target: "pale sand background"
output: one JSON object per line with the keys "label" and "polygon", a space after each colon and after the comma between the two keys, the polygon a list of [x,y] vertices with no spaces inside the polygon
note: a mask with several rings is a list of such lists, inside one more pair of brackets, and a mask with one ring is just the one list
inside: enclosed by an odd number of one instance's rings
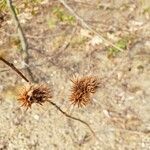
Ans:
{"label": "pale sand background", "polygon": [[[119,53],[113,58],[108,58],[108,50],[95,35],[78,24],[72,26],[58,21],[58,23],[52,30],[48,24],[48,20],[53,17],[51,13],[53,7],[61,5],[55,0],[50,0],[42,3],[34,4],[36,15],[31,15],[32,5],[24,9],[21,2],[16,0],[15,3],[20,10],[19,18],[25,31],[30,47],[29,51],[31,56],[30,60],[31,68],[36,80],[47,83],[52,87],[54,95],[53,101],[57,103],[61,108],[69,113],[72,111],[72,115],[84,120],[88,122],[100,140],[93,139],[89,130],[83,125],[75,121],[69,120],[59,112],[52,106],[47,103],[43,106],[33,105],[32,109],[24,113],[24,108],[19,108],[19,104],[16,100],[16,91],[24,82],[15,73],[0,62],[0,149],[3,150],[95,150],[150,150],[150,56],[150,7],[149,0],[125,0],[100,0],[80,0],[76,1],[70,0],[68,4],[96,30],[110,41],[114,43],[119,39],[125,37],[131,37],[130,41],[127,45],[127,50]],[[68,100],[71,83],[69,79],[75,74],[86,75],[96,75],[101,78],[105,78],[109,77],[109,79],[98,91],[94,96],[91,104],[86,107],[81,109],[75,108],[71,109]],[[9,14],[8,14],[0,29],[0,50],[4,49],[8,51],[9,56],[5,56],[18,67],[22,68],[23,66],[19,51],[17,50],[16,37],[14,25]],[[114,69],[114,73],[110,75]]]}

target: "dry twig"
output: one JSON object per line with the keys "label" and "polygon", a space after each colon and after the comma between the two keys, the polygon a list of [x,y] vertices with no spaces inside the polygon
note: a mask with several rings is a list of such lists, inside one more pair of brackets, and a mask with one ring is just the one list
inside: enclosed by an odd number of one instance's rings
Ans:
{"label": "dry twig", "polygon": [[[55,103],[48,100],[47,99],[52,97],[50,92],[49,88],[41,86],[32,86],[27,90],[23,91],[23,94],[22,92],[19,98],[20,101],[24,103],[23,104],[22,106],[31,107],[32,102],[33,103],[37,103],[41,104],[46,101],[47,101],[54,106],[64,115],[69,118],[80,122],[86,125],[90,130],[95,137],[95,134],[91,127],[90,128],[89,124],[82,120],[75,117],[70,116],[70,115],[65,112],[58,106]],[[13,64],[8,62],[8,61],[1,57],[0,56],[0,60],[4,62],[7,65],[13,69],[11,70],[13,70],[19,74],[26,82],[30,82],[29,81]],[[30,94],[30,98],[29,96],[28,94]]]}
{"label": "dry twig", "polygon": [[64,115],[69,118],[80,122],[87,126],[94,136],[95,136],[95,133],[89,125],[89,124],[82,120],[78,118],[71,116],[65,112],[58,106],[53,102],[51,101],[49,101],[51,105],[52,104],[54,107],[58,108],[56,109],[58,110]]}
{"label": "dry twig", "polygon": [[1,57],[0,58],[1,62],[2,61],[7,65],[13,70],[19,74],[26,82],[29,82],[29,80],[16,68],[13,64],[8,62],[8,61]]}
{"label": "dry twig", "polygon": [[[58,106],[53,102],[46,99],[52,98],[51,92],[48,87],[44,86],[37,86],[39,85],[33,86],[34,85],[30,86],[28,90],[26,88],[21,94],[20,96],[19,94],[19,98],[18,100],[24,103],[21,105],[26,107],[28,108],[26,109],[31,108],[32,103],[37,103],[41,104],[46,101],[47,101],[55,107],[64,115],[69,118],[80,122],[87,126],[95,137],[95,134],[91,127],[90,128],[89,124],[82,120],[75,117],[71,116],[65,112]],[[26,82],[30,82],[29,81],[13,64],[8,62],[8,61],[1,57],[0,56],[0,60],[4,62],[4,63],[10,67],[11,67],[11,69],[18,73]]]}
{"label": "dry twig", "polygon": [[105,38],[96,31],[89,25],[84,21],[84,19],[77,14],[65,1],[66,0],[58,0],[59,2],[63,4],[65,8],[69,10],[70,13],[74,16],[75,16],[76,19],[80,22],[81,22],[81,24],[96,35],[106,43],[104,44],[107,44],[115,48],[120,51],[122,51],[124,50],[120,48]]}
{"label": "dry twig", "polygon": [[29,57],[28,50],[28,43],[27,42],[23,31],[18,18],[12,3],[12,0],[7,0],[7,4],[10,9],[11,13],[13,17],[13,19],[18,30],[18,34],[21,42],[22,48],[22,49],[24,52],[24,56],[27,60],[27,57]]}
{"label": "dry twig", "polygon": [[29,59],[28,44],[24,34],[23,30],[21,26],[18,18],[13,5],[12,2],[12,0],[7,0],[7,4],[10,10],[13,17],[13,19],[18,30],[18,34],[20,39],[22,48],[23,58],[25,62],[28,67],[26,69],[31,78],[32,81],[36,81],[35,80],[31,71],[28,64],[29,64]]}
{"label": "dry twig", "polygon": [[55,103],[50,100],[52,98],[52,94],[51,89],[50,89],[45,85],[38,85],[30,84],[26,89],[25,87],[21,93],[19,93],[18,101],[19,100],[22,104],[22,106],[26,107],[26,110],[31,107],[32,104],[35,103],[42,105],[44,102],[48,102],[52,105],[59,111],[64,115],[69,118],[80,122],[87,126],[94,136],[95,136],[95,134],[91,127],[90,128],[89,124],[82,120],[78,118],[72,116],[68,114],[64,111]]}

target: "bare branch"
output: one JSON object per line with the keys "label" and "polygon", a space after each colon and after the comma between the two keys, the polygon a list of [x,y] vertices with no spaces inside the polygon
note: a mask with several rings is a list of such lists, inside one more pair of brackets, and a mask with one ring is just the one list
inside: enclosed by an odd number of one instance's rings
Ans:
{"label": "bare branch", "polygon": [[7,4],[10,10],[13,17],[13,19],[18,30],[18,34],[21,42],[22,50],[23,58],[28,67],[26,69],[32,81],[35,81],[32,73],[30,69],[28,63],[29,65],[29,57],[28,48],[28,44],[24,34],[23,30],[21,26],[18,18],[13,5],[12,2],[12,0],[7,0]]}
{"label": "bare branch", "polygon": [[89,125],[89,124],[82,120],[78,118],[71,116],[65,112],[58,106],[56,106],[58,105],[53,102],[49,101],[47,101],[51,103],[49,104],[51,104],[55,107],[58,109],[56,110],[58,110],[64,115],[69,118],[80,122],[87,126],[94,136],[95,138],[95,133]]}
{"label": "bare branch", "polygon": [[70,13],[74,16],[75,16],[76,19],[80,22],[81,22],[81,24],[96,35],[106,43],[104,44],[107,44],[115,48],[120,51],[122,51],[124,50],[120,48],[105,38],[96,31],[83,20],[83,18],[78,15],[64,0],[58,0],[59,2],[63,4],[65,8],[69,10]]}
{"label": "bare branch", "polygon": [[27,42],[24,34],[21,26],[18,18],[14,8],[12,4],[12,0],[7,0],[7,4],[10,9],[11,13],[13,17],[13,19],[18,30],[18,35],[19,35],[22,47],[22,49],[24,52],[25,56],[23,57],[28,57],[29,53],[28,55],[28,43]]}
{"label": "bare branch", "polygon": [[19,74],[26,82],[29,82],[29,80],[16,68],[13,64],[8,62],[8,61],[1,57],[0,58],[1,62],[2,61],[11,68],[13,69],[11,70],[13,70]]}

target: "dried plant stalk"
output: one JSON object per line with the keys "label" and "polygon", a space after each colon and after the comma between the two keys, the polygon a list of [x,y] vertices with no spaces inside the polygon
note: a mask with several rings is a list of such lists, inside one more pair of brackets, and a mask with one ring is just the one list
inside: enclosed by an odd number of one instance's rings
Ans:
{"label": "dried plant stalk", "polygon": [[71,116],[65,112],[58,106],[53,102],[51,101],[49,101],[50,103],[51,104],[57,108],[57,110],[58,110],[64,115],[69,118],[80,122],[87,126],[94,136],[95,137],[96,137],[95,133],[88,123],[78,118]]}
{"label": "dried plant stalk", "polygon": [[[47,101],[54,106],[64,115],[69,118],[80,122],[87,126],[94,136],[95,136],[95,134],[91,127],[90,128],[89,124],[82,120],[78,118],[71,116],[65,112],[58,106],[53,102],[48,99],[51,99],[52,97],[52,93],[50,89],[45,85],[38,85],[32,84],[27,87],[26,86],[23,90],[19,95],[18,101],[22,102],[22,106],[24,106],[27,108],[26,110],[29,108],[31,108],[31,106],[33,103],[37,103],[41,105],[45,102]],[[84,91],[85,93],[85,95],[83,93],[82,100],[84,96],[85,96],[89,97],[88,93],[95,93],[97,86],[98,88],[98,83],[96,79],[97,78],[91,77],[86,77],[82,79],[78,81],[78,80],[71,81],[77,86],[75,86],[73,87],[73,91],[74,93],[74,89],[78,94],[78,89],[79,91],[79,93]],[[10,67],[11,68],[16,72],[27,82],[29,82],[29,81],[15,66],[11,63],[10,63],[2,57],[0,55],[0,60]],[[82,104],[86,104],[87,101],[82,102]],[[87,100],[89,100],[88,98]],[[85,98],[86,100],[86,97]]]}
{"label": "dried plant stalk", "polygon": [[29,82],[29,80],[16,68],[13,64],[8,62],[7,60],[2,57],[0,57],[0,60],[10,67],[10,68],[16,72],[27,82]]}
{"label": "dried plant stalk", "polygon": [[30,68],[29,67],[29,56],[28,47],[28,43],[22,28],[16,13],[15,9],[13,5],[13,1],[11,0],[6,0],[8,8],[9,8],[11,13],[17,29],[18,30],[18,34],[21,44],[22,50],[21,48],[22,55],[24,60],[27,65],[26,71],[28,72],[29,76],[31,81],[36,82],[35,78],[34,77]]}
{"label": "dried plant stalk", "polygon": [[88,29],[88,30],[92,32],[96,35],[101,39],[102,39],[105,45],[109,45],[120,51],[125,51],[123,49],[118,46],[117,46],[108,40],[100,34],[95,30],[88,24],[87,24],[85,20],[81,17],[69,6],[65,0],[57,0],[63,5],[64,5],[65,8],[78,20],[81,24],[83,26]]}
{"label": "dried plant stalk", "polygon": [[32,85],[28,85],[28,87],[26,87],[21,91],[19,95],[18,100],[19,101],[22,103],[22,106],[26,107],[26,110],[29,110],[27,109],[32,107],[30,106],[34,103],[36,103],[41,105],[45,102],[47,101],[48,102],[57,108],[57,110],[58,110],[64,115],[69,118],[80,122],[87,126],[95,137],[95,134],[91,127],[90,128],[89,124],[82,120],[75,117],[71,116],[65,112],[58,106],[53,102],[49,100],[52,98],[52,93],[50,89],[49,90],[48,86],[44,85],[38,85],[34,84]]}

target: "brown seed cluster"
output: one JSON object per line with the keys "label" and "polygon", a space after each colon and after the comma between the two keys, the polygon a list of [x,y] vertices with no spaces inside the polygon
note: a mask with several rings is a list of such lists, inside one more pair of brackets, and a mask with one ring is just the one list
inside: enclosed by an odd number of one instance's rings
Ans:
{"label": "brown seed cluster", "polygon": [[34,103],[37,103],[41,105],[46,101],[47,101],[51,98],[52,98],[51,90],[45,85],[30,85],[27,87],[25,87],[19,95],[18,101],[19,100],[22,104],[23,107],[24,105],[27,109],[30,108],[32,107],[30,106]]}
{"label": "brown seed cluster", "polygon": [[70,101],[71,101],[73,105],[78,105],[78,107],[81,107],[86,105],[90,102],[91,98],[91,94],[94,94],[99,86],[98,78],[97,77],[89,76],[88,77],[84,77],[80,78],[81,79],[76,78],[70,81],[74,82],[72,83],[74,84],[71,90],[72,94],[71,92]]}

